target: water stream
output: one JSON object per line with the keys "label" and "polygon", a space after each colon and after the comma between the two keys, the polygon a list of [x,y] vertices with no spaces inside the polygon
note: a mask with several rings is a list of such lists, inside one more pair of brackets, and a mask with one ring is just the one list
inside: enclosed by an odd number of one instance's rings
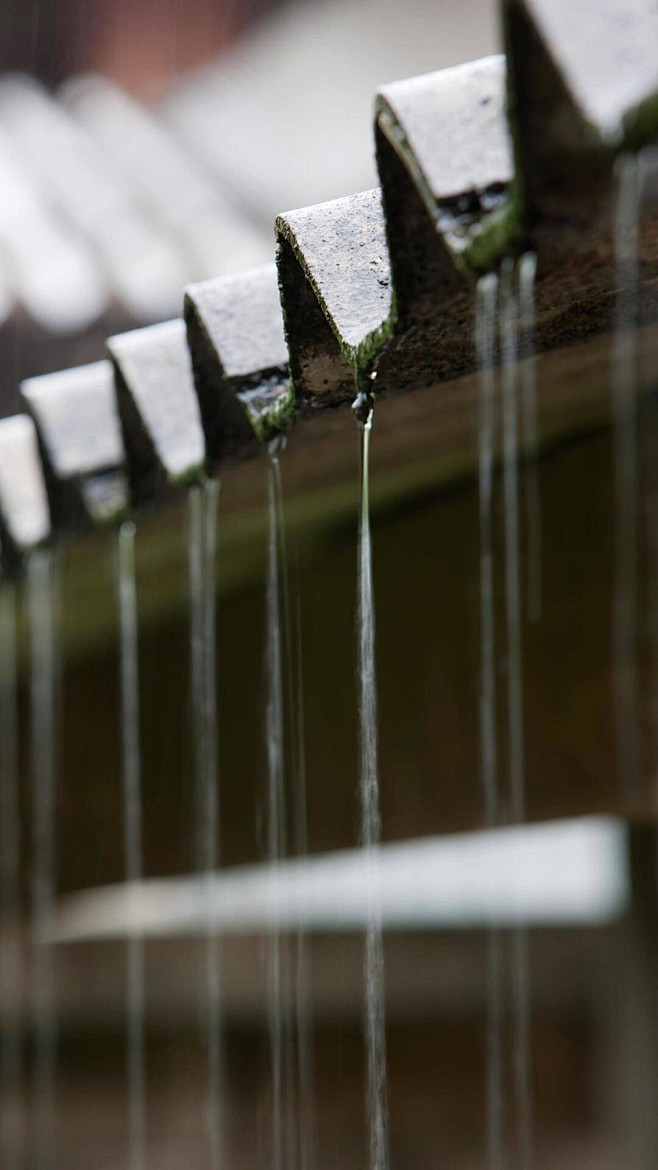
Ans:
{"label": "water stream", "polygon": [[22,1079],[23,1072],[22,1004],[24,975],[20,930],[20,833],[17,722],[17,661],[16,594],[12,585],[4,584],[0,593],[0,914],[6,934],[2,940],[2,962],[0,966],[0,1001],[2,1005],[2,1026],[0,1036],[0,1164],[8,1170],[16,1170],[24,1164],[25,1123]]}
{"label": "water stream", "polygon": [[266,704],[267,790],[267,855],[271,870],[271,889],[272,903],[267,951],[268,1017],[272,1087],[272,1108],[271,1161],[273,1170],[283,1170],[284,1162],[284,1054],[283,951],[278,908],[278,868],[285,849],[284,760],[284,697],[279,556],[280,550],[278,491],[279,482],[278,443],[272,442],[269,451],[268,478],[268,534],[266,600],[266,644],[265,653],[267,700]]}
{"label": "water stream", "polygon": [[[498,284],[498,276],[491,274],[479,280],[476,292],[476,354],[480,385],[479,422],[479,557],[480,613],[480,764],[485,806],[485,824],[490,828],[496,827],[500,817],[497,763],[495,648],[493,551],[493,493],[496,389],[495,384],[495,360]],[[492,921],[487,933],[486,988],[486,1028],[487,1050],[486,1089],[486,1138],[488,1170],[503,1170],[504,1162],[503,1113],[503,1038],[502,933],[496,922]]]}
{"label": "water stream", "polygon": [[[138,624],[135,567],[135,525],[126,521],[118,532],[118,578],[120,641],[121,723],[122,765],[124,812],[124,855],[125,877],[130,897],[131,886],[135,917],[137,917],[137,884],[143,876],[140,722],[138,651]],[[135,923],[129,925],[126,953],[126,1015],[128,1106],[128,1170],[144,1170],[146,1163],[146,1115],[144,993],[144,940]]]}
{"label": "water stream", "polygon": [[518,263],[519,309],[520,342],[519,351],[522,362],[520,368],[521,382],[522,432],[525,458],[524,481],[525,524],[527,536],[527,614],[531,622],[540,621],[542,605],[542,522],[540,496],[538,454],[537,381],[537,365],[535,353],[535,283],[538,257],[530,251],[522,255]]}
{"label": "water stream", "polygon": [[[312,978],[310,954],[304,924],[300,921],[296,934],[296,964],[295,968],[296,1002],[299,1164],[300,1170],[313,1170],[315,1163],[315,1090],[311,1028],[312,1022],[311,983]],[[296,689],[295,723],[294,734],[297,745],[295,783],[295,852],[299,859],[308,859],[308,832],[304,708],[304,689],[300,605],[298,601],[295,613]]]}
{"label": "water stream", "polygon": [[505,596],[507,635],[508,725],[508,780],[510,792],[510,812],[513,822],[520,823],[525,818],[525,771],[523,717],[523,684],[518,470],[519,461],[518,438],[518,304],[514,286],[515,266],[511,263],[503,267],[501,279],[500,325],[502,381]]}
{"label": "water stream", "polygon": [[618,184],[615,235],[617,301],[613,342],[612,381],[615,510],[613,644],[615,709],[618,776],[627,791],[636,791],[639,781],[639,737],[637,713],[638,686],[636,654],[637,646],[638,540],[637,375],[638,244],[639,196],[639,162],[635,156],[624,156],[618,162]]}
{"label": "water stream", "polygon": [[32,858],[33,988],[35,1056],[33,1126],[34,1167],[38,1170],[52,1170],[56,1163],[55,1101],[57,1054],[57,1023],[54,948],[51,941],[55,902],[55,870],[56,860],[55,827],[56,736],[55,721],[57,670],[55,640],[55,589],[52,553],[40,550],[30,556],[27,563],[27,598],[30,634],[30,757],[33,821]]}
{"label": "water stream", "polygon": [[272,1160],[275,1168],[299,1166],[300,1170],[310,1170],[314,1163],[314,1101],[310,998],[310,959],[305,926],[301,922],[283,938],[279,916],[280,894],[280,863],[288,853],[287,800],[291,797],[291,843],[294,856],[304,865],[308,855],[308,841],[300,598],[293,606],[285,522],[280,457],[286,442],[277,438],[268,447],[268,530],[266,625],[266,676],[267,684],[266,729],[268,772],[268,858],[270,865],[271,912],[268,945],[268,1014],[272,1071]]}
{"label": "water stream", "polygon": [[496,701],[493,559],[493,488],[495,433],[495,377],[494,362],[498,280],[494,274],[481,279],[477,286],[476,331],[477,362],[480,382],[479,453],[479,539],[480,629],[480,736],[481,770],[485,802],[485,820],[491,828],[498,822],[499,806],[497,771]]}
{"label": "water stream", "polygon": [[360,729],[360,788],[362,844],[367,857],[368,915],[365,944],[365,1019],[367,1075],[367,1109],[369,1125],[369,1170],[387,1170],[389,1163],[384,961],[381,907],[377,892],[379,885],[377,878],[378,850],[381,834],[378,758],[378,723],[375,645],[375,624],[369,496],[369,453],[373,411],[371,407],[360,421],[361,435],[361,499],[359,524],[357,602],[358,702]]}
{"label": "water stream", "polygon": [[[654,809],[658,812],[658,470],[656,456],[656,441],[658,437],[658,401],[654,392],[645,403],[646,423],[642,430],[642,471],[646,479],[646,489],[644,495],[644,520],[646,537],[648,590],[647,623],[650,645],[650,706],[649,715],[651,732],[650,755],[650,769],[654,779]],[[641,213],[644,199],[653,197],[658,186],[658,147],[644,149],[639,156],[640,169],[638,197],[638,249],[641,249]]]}
{"label": "water stream", "polygon": [[[285,699],[290,759],[290,789],[293,809],[292,826],[294,855],[303,862],[308,855],[308,830],[301,623],[301,602],[298,594],[293,614],[290,571],[284,510],[280,454],[284,448],[283,441],[277,441],[270,452],[279,564],[279,609],[282,631],[279,641],[285,685]],[[314,1101],[310,1006],[310,959],[305,927],[299,925],[295,933],[295,951],[289,973],[289,996],[294,997],[296,1059],[292,1062],[292,1038],[288,1037],[288,1083],[289,1093],[288,1144],[289,1160],[296,1149],[299,1170],[310,1170],[314,1161]],[[296,1104],[297,1124],[290,1114]]]}
{"label": "water stream", "polygon": [[202,1037],[207,1059],[207,1093],[206,1126],[209,1148],[209,1166],[215,1170],[222,1164],[222,1053],[220,996],[221,992],[221,963],[219,935],[212,923],[211,904],[212,881],[219,864],[218,712],[216,686],[216,640],[215,573],[217,542],[217,514],[220,482],[210,478],[202,487],[193,487],[189,494],[189,529],[190,641],[194,742],[196,854],[199,873],[205,881],[206,916],[205,961],[200,995],[201,999]]}
{"label": "water stream", "polygon": [[[511,260],[502,265],[500,280],[493,274],[479,280],[476,297],[476,344],[480,386],[479,458],[480,597],[480,753],[486,824],[493,829],[505,816],[517,825],[525,820],[525,763],[523,689],[521,547],[519,504],[519,325],[523,332],[526,363],[521,382],[523,437],[530,445],[530,470],[537,461],[536,383],[534,371],[526,364],[532,354],[528,339],[534,337],[534,264],[523,257],[517,266]],[[510,934],[513,1121],[514,1125],[514,1163],[522,1170],[532,1167],[531,1000],[527,930],[523,922],[518,920]],[[505,1021],[504,940],[498,925],[492,921],[488,932],[486,996],[487,1030],[487,1170],[501,1170],[506,1165],[510,1147],[505,1135]],[[496,680],[494,537],[494,464],[497,428],[497,404],[495,358],[498,335],[500,342],[505,611],[507,700],[505,794],[499,781]],[[530,551],[528,589],[537,588],[535,600],[539,606],[540,534],[537,485],[529,490],[528,522]]]}
{"label": "water stream", "polygon": [[[508,772],[510,815],[513,823],[520,824],[525,820],[525,763],[519,509],[518,467],[519,463],[518,388],[518,298],[515,284],[519,269],[510,261],[502,268],[500,317],[502,383],[504,524],[508,702],[507,706]],[[528,941],[526,926],[520,921],[512,933],[512,988],[513,1080],[516,1123],[517,1164],[521,1170],[530,1170],[532,1159],[531,1026]]]}

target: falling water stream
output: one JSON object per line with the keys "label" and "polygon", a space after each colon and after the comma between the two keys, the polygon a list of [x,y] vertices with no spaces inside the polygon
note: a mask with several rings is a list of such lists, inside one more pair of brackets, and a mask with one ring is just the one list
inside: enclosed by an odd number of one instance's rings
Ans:
{"label": "falling water stream", "polygon": [[274,440],[269,449],[268,484],[268,532],[266,606],[266,646],[265,650],[267,695],[266,712],[266,735],[268,786],[267,801],[267,855],[271,870],[271,893],[272,901],[267,956],[268,1009],[272,1087],[272,1126],[271,1145],[273,1170],[284,1170],[284,1055],[283,952],[278,906],[278,884],[279,864],[285,849],[284,790],[284,699],[279,558],[280,554],[278,491],[279,485],[278,442]]}
{"label": "falling water stream", "polygon": [[514,286],[515,266],[511,263],[502,270],[500,316],[502,383],[504,524],[508,700],[508,741],[510,810],[513,821],[519,824],[525,817],[522,651],[518,465],[518,375],[517,371],[518,341],[518,311]]}
{"label": "falling water stream", "polygon": [[[278,639],[278,648],[282,656],[282,682],[285,675],[285,699],[289,728],[291,793],[293,805],[293,846],[296,857],[303,861],[308,855],[308,834],[301,623],[299,596],[293,617],[289,563],[284,512],[280,454],[284,447],[284,440],[278,440],[270,447],[270,461],[273,484],[274,525],[277,537],[279,596],[279,610],[282,632]],[[293,1105],[292,1085],[295,1081],[297,1126],[289,1116],[287,1145],[289,1160],[296,1148],[300,1170],[310,1170],[313,1164],[314,1119],[313,1078],[310,1015],[310,963],[305,929],[300,924],[296,932],[293,966],[290,971],[289,992],[294,995],[296,1055],[295,1068],[291,1065],[292,1043],[288,1040],[289,1113]]]}
{"label": "falling water stream", "polygon": [[[497,312],[498,277],[492,273],[478,281],[476,308],[476,347],[480,386],[479,450],[480,618],[480,763],[485,805],[485,824],[491,829],[499,823],[499,804],[497,761],[493,543],[493,489],[495,434],[495,355]],[[503,1067],[502,932],[493,920],[487,934],[486,1023],[487,1037],[486,1137],[488,1170],[503,1170]]]}
{"label": "falling water stream", "polygon": [[[646,404],[648,419],[641,438],[643,445],[641,454],[642,470],[646,478],[645,505],[644,516],[647,552],[648,600],[648,627],[650,643],[651,670],[650,691],[650,719],[651,735],[650,756],[652,763],[651,772],[654,777],[654,809],[658,811],[658,470],[656,466],[656,438],[658,434],[658,403],[654,393]],[[637,248],[641,248],[641,216],[643,201],[658,187],[658,146],[641,151],[638,159],[640,167],[638,197],[638,237]]]}
{"label": "falling water stream", "polygon": [[639,782],[639,752],[637,710],[638,687],[636,658],[637,638],[638,547],[637,368],[638,250],[639,190],[639,160],[634,156],[623,156],[618,163],[618,187],[615,232],[617,300],[612,362],[615,498],[615,559],[613,639],[616,733],[618,773],[620,780],[627,790],[635,791]]}
{"label": "falling water stream", "polygon": [[282,937],[279,915],[279,865],[287,850],[286,805],[289,778],[293,810],[292,825],[292,844],[295,856],[303,862],[308,855],[308,843],[302,659],[299,603],[293,613],[284,511],[280,457],[286,440],[278,438],[268,445],[268,533],[266,611],[266,678],[267,684],[266,729],[268,774],[267,854],[270,867],[271,912],[268,945],[268,1013],[272,1074],[272,1165],[277,1170],[283,1166],[310,1170],[313,1165],[314,1127],[313,1077],[310,1014],[310,966],[305,928],[298,925],[294,939]]}
{"label": "falling water stream", "polygon": [[0,992],[3,1014],[0,1041],[0,1164],[8,1170],[16,1170],[24,1164],[24,1121],[22,1091],[23,1056],[22,1039],[22,1001],[24,976],[20,932],[20,833],[17,722],[17,662],[16,595],[13,585],[5,584],[0,593],[0,911],[7,934],[2,941],[2,962],[0,966]]}
{"label": "falling water stream", "polygon": [[[481,670],[480,683],[480,748],[486,824],[494,828],[503,812],[498,773],[497,754],[493,501],[496,427],[496,335],[499,330],[501,355],[507,706],[507,811],[512,823],[521,824],[525,818],[525,784],[519,482],[518,360],[519,301],[526,363],[534,357],[527,341],[534,335],[534,263],[523,257],[517,267],[511,260],[503,264],[500,280],[492,274],[478,281],[476,303],[476,344],[480,382],[479,477]],[[522,1170],[532,1167],[531,1024],[528,943],[526,926],[519,921],[511,933],[512,1073],[515,1128],[515,1164]],[[506,1165],[504,1123],[504,1029],[503,938],[495,922],[490,925],[487,950],[487,1158],[488,1170],[501,1170]],[[530,445],[529,457],[533,475],[537,476],[536,374],[527,368],[522,380],[523,437]],[[528,520],[530,532],[529,591],[536,587],[535,602],[539,604],[540,537],[537,484],[529,490]]]}
{"label": "falling water stream", "polygon": [[118,533],[121,712],[121,727],[124,821],[124,861],[129,900],[129,917],[126,959],[126,1011],[128,1102],[128,1170],[144,1170],[146,1163],[145,1046],[144,1025],[144,942],[139,930],[130,920],[131,913],[137,913],[137,884],[143,876],[142,849],[141,763],[139,717],[138,627],[135,566],[135,527],[130,521],[121,526]]}
{"label": "falling water stream", "polygon": [[480,747],[486,823],[492,827],[497,823],[499,808],[497,765],[493,555],[493,489],[495,422],[495,378],[494,361],[498,279],[494,274],[480,279],[477,290],[476,329],[477,360],[480,382],[479,456],[480,606],[481,639],[480,684]]}
{"label": "falling water stream", "polygon": [[33,985],[35,1053],[34,1112],[33,1133],[35,1170],[49,1170],[56,1165],[55,1102],[57,1047],[56,993],[52,933],[55,892],[55,697],[56,693],[55,600],[52,553],[40,549],[29,557],[27,565],[27,597],[30,632],[30,651],[31,769],[33,816],[32,907],[34,936]]}
{"label": "falling water stream", "polygon": [[[311,1035],[311,966],[305,927],[300,922],[296,934],[296,960],[295,973],[296,995],[298,1115],[299,1170],[313,1170],[315,1162],[315,1116],[313,1059]],[[295,610],[296,694],[294,738],[297,744],[295,778],[295,850],[298,858],[306,858],[308,854],[308,833],[303,678],[300,605]]]}
{"label": "falling water stream", "polygon": [[[500,311],[503,431],[503,481],[505,512],[505,577],[507,644],[508,720],[508,778],[510,793],[510,812],[513,823],[520,824],[525,820],[525,770],[520,552],[518,467],[518,299],[514,282],[518,271],[511,262],[502,269]],[[528,970],[528,941],[526,926],[520,921],[512,933],[513,1077],[517,1131],[518,1166],[523,1170],[529,1170],[532,1164],[532,1108],[530,1055],[530,994]]]}
{"label": "falling water stream", "polygon": [[[373,410],[371,405],[359,419],[361,431],[361,496],[358,551],[357,615],[358,670],[360,737],[360,787],[362,844],[368,860],[368,922],[366,931],[365,972],[365,1011],[370,1170],[386,1170],[389,1164],[384,962],[381,910],[376,892],[378,853],[381,831],[378,762],[378,725],[375,644],[375,620],[369,499],[369,452]],[[357,411],[361,407],[357,398]]]}
{"label": "falling water stream", "polygon": [[206,1121],[211,1169],[216,1170],[222,1163],[221,1023],[220,1014],[221,970],[219,936],[212,923],[211,906],[212,880],[219,863],[218,717],[216,685],[216,651],[215,572],[217,541],[217,511],[220,486],[218,480],[208,479],[203,487],[193,487],[189,494],[189,530],[190,638],[194,741],[196,851],[198,871],[205,882],[206,914],[205,965],[201,995],[202,1037],[207,1056],[207,1108]]}
{"label": "falling water stream", "polygon": [[525,457],[524,479],[525,513],[527,540],[527,610],[529,621],[539,622],[542,606],[542,522],[540,496],[538,455],[537,368],[535,352],[535,283],[538,257],[530,251],[522,255],[518,263],[520,332],[521,382],[522,432]]}

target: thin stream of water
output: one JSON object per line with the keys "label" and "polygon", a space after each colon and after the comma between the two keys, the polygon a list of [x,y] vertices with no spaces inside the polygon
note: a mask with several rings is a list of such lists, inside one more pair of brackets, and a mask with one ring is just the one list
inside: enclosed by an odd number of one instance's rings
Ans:
{"label": "thin stream of water", "polygon": [[[299,1099],[299,1170],[312,1170],[315,1164],[315,1089],[311,1027],[311,983],[312,977],[310,956],[304,927],[300,925],[297,931],[296,962],[298,1067]],[[304,706],[304,685],[301,628],[301,606],[298,598],[295,616],[296,667],[296,684],[295,731],[297,743],[297,778],[295,808],[295,844],[298,857],[308,857],[308,830]]]}
{"label": "thin stream of water", "polygon": [[[283,447],[278,440],[272,467],[274,482],[275,520],[278,536],[280,605],[285,653],[286,694],[290,726],[291,786],[293,801],[293,843],[295,855],[304,859],[308,854],[308,831],[301,626],[300,600],[298,595],[295,611],[294,631],[280,458],[279,454]],[[290,1092],[296,1076],[297,1100],[297,1125],[289,1118],[287,1144],[289,1160],[296,1146],[300,1170],[310,1170],[313,1164],[314,1101],[310,1009],[310,960],[305,929],[301,925],[296,931],[294,964],[289,991],[294,994],[294,1010],[296,1030],[296,1068],[291,1067],[292,1045],[288,1041],[288,1083]]]}
{"label": "thin stream of water", "polygon": [[27,565],[27,597],[30,632],[30,673],[31,749],[30,754],[33,812],[32,906],[34,949],[33,986],[35,1049],[34,1098],[33,1120],[34,1162],[35,1170],[52,1170],[56,1161],[55,1103],[56,1083],[57,1043],[56,995],[53,944],[48,940],[52,933],[55,899],[55,803],[56,759],[55,728],[56,662],[53,571],[52,553],[40,549],[29,557]]}
{"label": "thin stream of water", "polygon": [[517,304],[513,286],[514,267],[511,263],[502,270],[500,318],[502,378],[504,524],[505,562],[505,591],[507,634],[508,732],[510,811],[513,821],[520,823],[525,819],[525,804],[523,706],[519,509],[518,468],[518,415],[517,392],[518,319]]}
{"label": "thin stream of water", "polygon": [[[514,285],[515,267],[510,261],[502,270],[500,318],[502,375],[503,451],[506,622],[507,626],[508,740],[510,807],[512,821],[518,825],[525,820],[525,769],[519,511],[518,466],[518,407],[517,403],[518,309]],[[514,1066],[513,1077],[517,1124],[518,1164],[521,1170],[529,1170],[532,1164],[532,1122],[530,1004],[527,929],[521,921],[512,932],[512,985]]]}
{"label": "thin stream of water", "polygon": [[[646,479],[646,489],[644,494],[645,510],[644,516],[647,550],[648,599],[648,628],[651,650],[650,712],[652,774],[655,778],[654,785],[654,806],[658,811],[658,471],[656,457],[656,439],[658,435],[658,403],[655,394],[649,397],[645,407],[647,415],[646,426],[642,428],[643,447],[642,456],[642,469]],[[658,147],[643,149],[638,158],[640,171],[638,182],[637,204],[638,208],[638,233],[637,248],[641,250],[641,215],[643,202],[649,192],[652,196],[658,186]]]}
{"label": "thin stream of water", "polygon": [[194,487],[189,492],[189,569],[191,612],[191,666],[194,730],[194,751],[197,861],[200,874],[206,879],[207,927],[205,943],[205,965],[202,989],[202,1038],[207,1056],[207,1102],[206,1119],[210,1164],[213,1170],[222,1164],[222,1081],[220,996],[221,992],[221,959],[219,934],[212,925],[211,902],[212,878],[219,864],[218,714],[216,686],[216,648],[215,571],[217,544],[217,514],[220,486],[218,481],[209,479],[202,488]]}
{"label": "thin stream of water", "polygon": [[[496,704],[493,533],[493,481],[496,429],[496,333],[500,331],[502,410],[506,640],[507,644],[507,728],[509,815],[514,824],[525,818],[525,787],[519,502],[518,337],[519,316],[516,290],[517,269],[511,261],[503,266],[499,288],[497,276],[491,274],[478,282],[476,300],[476,344],[480,386],[479,459],[480,591],[480,747],[486,823],[491,827],[501,822],[502,809],[498,777]],[[520,921],[511,934],[511,974],[515,1161],[521,1170],[531,1170],[532,1158],[531,1025],[528,942],[526,926]],[[489,1170],[502,1170],[507,1161],[504,1125],[504,1025],[503,936],[496,923],[490,923],[487,945],[487,1164]],[[522,382],[523,437],[529,445],[530,465],[537,461],[536,386],[533,376],[530,382]],[[522,319],[525,347],[534,332],[532,283],[535,269],[523,257],[518,268],[519,294],[524,300]],[[536,557],[540,550],[539,517],[534,518],[529,507],[529,527],[535,523]]]}
{"label": "thin stream of water", "polygon": [[[120,527],[118,535],[121,711],[121,729],[124,817],[124,854],[125,878],[135,911],[136,885],[143,877],[142,843],[141,760],[138,649],[138,624],[135,567],[135,527],[130,521]],[[136,926],[129,926],[126,954],[126,1014],[128,1102],[128,1165],[131,1170],[144,1170],[146,1163],[146,1103],[144,993],[144,940]]]}
{"label": "thin stream of water", "polygon": [[[497,312],[498,278],[493,273],[479,280],[476,292],[476,351],[480,385],[479,432],[480,647],[480,763],[485,804],[485,823],[492,829],[499,821],[499,802],[497,762],[493,546],[493,485],[495,438],[495,371],[494,367]],[[486,1087],[487,1170],[503,1170],[503,1043],[502,934],[496,923],[492,922],[487,933],[486,1010],[487,1054]]]}
{"label": "thin stream of water", "polygon": [[530,1170],[533,1164],[533,1109],[531,1060],[532,1056],[532,1030],[529,941],[527,926],[520,922],[514,928],[511,939],[512,947],[512,992],[514,1011],[514,1080],[517,1115],[517,1134],[518,1164],[521,1170]]}
{"label": "thin stream of water", "polygon": [[653,798],[654,808],[658,814],[658,476],[656,468],[656,442],[658,435],[658,403],[651,401],[647,408],[649,415],[646,437],[646,463],[648,483],[644,504],[644,517],[647,545],[648,575],[648,614],[647,625],[651,648],[651,700],[650,713],[651,735],[651,774],[654,778]]}
{"label": "thin stream of water", "polygon": [[23,1071],[22,1004],[24,974],[20,933],[20,833],[17,722],[17,636],[16,594],[13,586],[5,583],[0,594],[0,915],[7,934],[2,943],[2,962],[0,966],[0,999],[3,1014],[0,1038],[0,1164],[8,1170],[16,1170],[24,1164],[24,1148],[25,1126],[22,1077]]}
{"label": "thin stream of water", "polygon": [[527,612],[530,622],[538,622],[541,616],[542,598],[542,521],[539,485],[537,395],[537,369],[535,353],[535,282],[538,256],[530,252],[522,255],[518,263],[519,302],[521,342],[520,353],[522,359],[521,374],[522,433],[526,460],[524,476],[525,498],[525,513],[527,537]]}
{"label": "thin stream of water", "polygon": [[634,792],[639,784],[639,738],[637,715],[638,686],[636,657],[637,639],[638,547],[637,368],[638,248],[639,194],[639,162],[635,156],[625,156],[618,161],[618,186],[615,233],[617,299],[613,351],[612,392],[614,435],[614,474],[615,508],[613,646],[616,735],[618,774],[622,785]]}
{"label": "thin stream of water", "polygon": [[369,499],[369,451],[373,414],[372,409],[361,424],[361,498],[358,555],[358,600],[357,611],[360,744],[360,788],[362,841],[368,860],[368,921],[365,944],[365,1012],[367,1075],[367,1107],[369,1126],[369,1170],[386,1170],[389,1166],[387,1068],[386,1052],[384,958],[381,913],[378,896],[376,874],[381,828],[378,763],[378,723],[375,645],[375,620]]}
{"label": "thin stream of water", "polygon": [[[219,768],[218,711],[216,685],[216,628],[215,581],[217,546],[217,520],[220,486],[219,481],[209,480],[204,487],[205,516],[204,521],[204,583],[205,605],[204,638],[205,648],[205,698],[206,736],[204,748],[206,757],[206,830],[205,857],[207,885],[208,922],[211,920],[211,888],[212,876],[219,864]],[[221,964],[219,934],[210,926],[206,942],[206,969],[208,1004],[208,1120],[212,1170],[219,1166],[222,1160],[222,1056],[221,1033]]]}
{"label": "thin stream of water", "polygon": [[485,818],[488,825],[496,825],[499,815],[497,768],[496,703],[494,613],[493,555],[493,489],[495,426],[495,381],[494,360],[498,278],[492,274],[478,281],[476,312],[476,344],[480,386],[479,450],[480,624],[481,655],[480,664],[480,735],[481,769],[485,801]]}
{"label": "thin stream of water", "polygon": [[[296,812],[299,785],[297,761],[298,747],[294,725],[295,693],[292,653],[292,634],[289,571],[284,516],[280,456],[286,445],[285,437],[279,437],[270,444],[270,459],[273,476],[274,518],[277,544],[278,600],[280,627],[279,647],[281,655],[280,663],[283,701],[282,724],[282,819],[281,858],[287,845],[286,794],[288,790],[288,772],[292,781],[291,790],[293,806]],[[296,971],[292,961],[290,936],[286,936],[281,945],[281,994],[283,1066],[282,1077],[283,1143],[285,1166],[290,1167],[297,1165],[300,1119],[296,1115],[298,1097],[295,1075],[299,1070],[299,1061],[295,1059],[293,1024],[299,1017],[299,999],[295,982]]]}
{"label": "thin stream of water", "polygon": [[190,645],[192,704],[194,739],[195,816],[194,821],[196,862],[201,873],[205,868],[205,836],[203,820],[205,779],[204,741],[206,728],[204,714],[205,649],[204,644],[205,607],[204,586],[203,501],[202,489],[195,485],[188,492],[188,569],[190,600]]}
{"label": "thin stream of water", "polygon": [[268,780],[267,814],[267,854],[270,865],[272,902],[267,955],[268,997],[268,1015],[272,1084],[272,1124],[271,1149],[273,1170],[284,1170],[284,1103],[283,1099],[284,1051],[282,943],[278,909],[278,869],[285,845],[284,814],[284,699],[279,561],[280,546],[277,499],[278,465],[278,444],[271,444],[269,454],[268,479],[268,546],[266,600],[266,679],[267,683],[266,734]]}

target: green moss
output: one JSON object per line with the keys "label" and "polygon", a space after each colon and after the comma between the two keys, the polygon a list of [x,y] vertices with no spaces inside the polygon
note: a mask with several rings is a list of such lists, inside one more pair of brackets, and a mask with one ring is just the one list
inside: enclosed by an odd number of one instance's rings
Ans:
{"label": "green moss", "polygon": [[205,457],[197,464],[192,464],[185,468],[177,475],[168,475],[167,480],[172,488],[189,487],[202,482],[205,478],[206,471],[205,466]]}
{"label": "green moss", "polygon": [[448,235],[447,240],[456,267],[467,277],[475,280],[497,269],[504,257],[517,255],[523,251],[525,235],[519,186],[514,180],[505,204],[476,222],[467,229],[464,240],[457,249]]}
{"label": "green moss", "polygon": [[658,92],[654,92],[646,98],[637,106],[627,112],[623,120],[623,149],[634,151],[638,151],[645,147],[658,143]]}
{"label": "green moss", "polygon": [[259,441],[265,444],[287,431],[294,421],[297,405],[292,380],[288,380],[287,390],[280,390],[270,396],[269,400],[265,399],[258,400],[256,390],[252,402],[242,397],[241,399],[254,432]]}
{"label": "green moss", "polygon": [[348,361],[359,370],[366,370],[384,345],[392,335],[397,317],[397,310],[394,294],[389,315],[379,328],[365,337],[358,346],[354,347],[341,344],[341,348]]}

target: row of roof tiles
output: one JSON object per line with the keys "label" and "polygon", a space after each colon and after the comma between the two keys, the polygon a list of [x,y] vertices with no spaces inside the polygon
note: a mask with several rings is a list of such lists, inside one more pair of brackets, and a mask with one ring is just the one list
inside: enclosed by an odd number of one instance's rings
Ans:
{"label": "row of roof tiles", "polygon": [[[537,343],[540,349],[567,343],[611,324],[614,302],[615,159],[626,150],[637,151],[658,138],[658,72],[649,36],[656,23],[655,6],[646,0],[629,5],[605,0],[605,14],[584,0],[505,0],[509,70],[502,55],[386,87],[375,100],[375,136],[381,188],[278,217],[278,276],[275,264],[187,287],[182,318],[111,337],[106,362],[25,381],[20,390],[28,414],[0,423],[0,519],[6,559],[10,564],[56,529],[115,520],[131,506],[154,499],[222,464],[250,454],[293,417],[307,419],[318,409],[354,398],[355,377],[382,395],[437,384],[474,367],[472,278],[526,249],[537,251]],[[644,258],[642,313],[653,318],[658,305],[652,283],[658,253]],[[603,15],[608,19],[611,35],[600,36]]]}

